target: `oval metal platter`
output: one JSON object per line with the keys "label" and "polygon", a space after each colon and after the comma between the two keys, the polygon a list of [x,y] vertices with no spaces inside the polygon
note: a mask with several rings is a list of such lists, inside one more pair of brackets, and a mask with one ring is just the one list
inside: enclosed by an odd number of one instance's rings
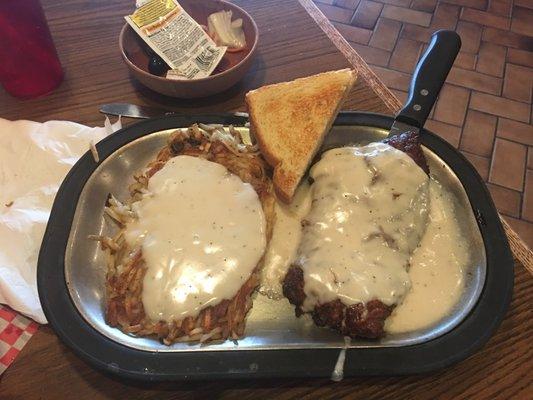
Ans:
{"label": "oval metal platter", "polygon": [[[314,326],[309,318],[295,318],[293,308],[285,298],[277,301],[255,294],[253,307],[248,316],[245,334],[241,340],[203,345],[182,343],[166,346],[155,339],[130,336],[106,324],[104,319],[105,259],[96,242],[86,239],[93,234],[110,234],[114,227],[103,219],[103,209],[109,192],[121,199],[127,198],[127,188],[134,174],[143,168],[165,144],[173,129],[186,127],[196,122],[230,124],[245,132],[245,117],[225,115],[171,116],[142,122],[123,129],[100,142],[97,147],[101,160],[97,165],[89,153],[83,156],[66,177],[56,197],[41,249],[38,266],[38,288],[44,311],[55,332],[79,355],[97,368],[126,377],[147,380],[175,380],[213,378],[331,376],[340,350],[344,345],[344,339],[335,332]],[[439,369],[465,358],[485,343],[503,318],[512,294],[513,262],[507,241],[496,211],[482,179],[464,157],[439,137],[423,130],[422,140],[432,176],[453,194],[455,213],[470,249],[470,261],[466,269],[465,288],[459,301],[448,316],[425,329],[402,334],[388,335],[379,341],[353,340],[347,350],[344,375],[413,374]],[[393,121],[391,117],[365,113],[340,113],[321,150],[382,140]]]}

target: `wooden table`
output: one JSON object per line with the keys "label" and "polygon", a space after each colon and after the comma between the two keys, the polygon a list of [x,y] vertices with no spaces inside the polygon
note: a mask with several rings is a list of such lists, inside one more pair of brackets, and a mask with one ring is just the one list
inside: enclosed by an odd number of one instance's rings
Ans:
{"label": "wooden table", "polygon": [[[242,109],[244,92],[264,84],[286,80],[328,70],[351,66],[358,70],[360,77],[344,108],[348,109],[392,113],[398,109],[399,103],[327,21],[308,0],[247,0],[237,1],[255,17],[261,33],[258,56],[252,69],[241,84],[221,95],[203,101],[183,101],[161,97],[141,87],[129,78],[118,51],[117,40],[124,16],[131,11],[133,1],[85,0],[42,0],[66,74],[62,87],[46,98],[22,102],[0,91],[0,115],[5,118],[38,120],[65,119],[87,124],[102,125],[103,119],[97,111],[101,103],[122,102],[160,106],[186,112],[228,111]],[[531,276],[517,260],[514,298],[506,319],[488,344],[477,354],[447,370],[423,376],[357,378],[335,383],[328,380],[307,380],[303,379],[154,384],[150,385],[122,381],[108,377],[92,369],[61,344],[50,328],[42,327],[0,379],[0,399],[63,399],[92,400],[113,398],[174,399],[204,398],[283,399],[316,398],[323,399],[366,398],[469,398],[533,398],[533,370],[530,340],[533,334],[531,307],[533,289]],[[513,237],[513,249],[529,267],[533,266],[532,256],[517,237]]]}

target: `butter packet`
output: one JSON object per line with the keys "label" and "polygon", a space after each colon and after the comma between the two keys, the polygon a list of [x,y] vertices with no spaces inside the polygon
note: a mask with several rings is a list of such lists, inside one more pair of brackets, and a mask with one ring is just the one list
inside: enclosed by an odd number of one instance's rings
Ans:
{"label": "butter packet", "polygon": [[145,2],[131,15],[125,17],[127,22],[151,48],[155,52],[172,68],[166,76],[171,79],[186,80],[204,78],[210,75],[219,63],[228,47],[217,45],[194,19],[188,14],[184,10],[176,0],[150,0]]}

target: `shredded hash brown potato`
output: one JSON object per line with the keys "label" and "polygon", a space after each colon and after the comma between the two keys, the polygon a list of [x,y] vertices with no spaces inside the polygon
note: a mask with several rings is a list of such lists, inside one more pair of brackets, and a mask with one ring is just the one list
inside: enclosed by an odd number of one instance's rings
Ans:
{"label": "shredded hash brown potato", "polygon": [[215,125],[194,125],[188,129],[178,130],[172,134],[168,143],[159,153],[154,161],[149,164],[143,173],[134,176],[135,182],[129,187],[130,199],[123,204],[110,194],[104,213],[121,228],[114,237],[90,236],[90,239],[98,240],[106,256],[107,263],[105,320],[110,326],[117,327],[126,333],[138,336],[155,336],[165,344],[169,345],[175,342],[203,342],[228,338],[237,339],[243,335],[245,327],[245,318],[252,305],[251,295],[259,283],[259,262],[251,275],[232,299],[225,299],[218,304],[201,310],[198,316],[170,321],[152,321],[145,314],[142,302],[142,291],[143,281],[146,270],[141,247],[129,248],[124,238],[125,226],[136,217],[130,205],[152,194],[147,189],[149,179],[164,166],[169,159],[178,155],[186,155],[199,157],[221,164],[244,181],[251,184],[259,196],[267,223],[267,243],[270,239],[274,215],[274,200],[271,181],[271,171],[255,147],[242,144],[240,136],[232,126],[227,133],[222,126]]}

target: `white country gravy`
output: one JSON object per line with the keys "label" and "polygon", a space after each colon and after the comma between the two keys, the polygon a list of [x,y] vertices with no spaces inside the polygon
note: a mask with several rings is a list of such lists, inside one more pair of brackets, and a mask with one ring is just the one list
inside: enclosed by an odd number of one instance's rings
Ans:
{"label": "white country gravy", "polygon": [[378,299],[388,305],[400,303],[410,288],[410,279],[407,271],[411,254],[418,245],[426,227],[428,211],[428,192],[429,178],[408,155],[384,143],[373,143],[362,147],[344,147],[327,151],[311,169],[310,176],[314,181],[312,188],[312,208],[306,217],[296,263],[303,268],[306,299],[302,307],[303,311],[312,311],[315,305],[339,299],[347,305]]}
{"label": "white country gravy", "polygon": [[409,273],[412,284],[411,289],[403,301],[393,312],[386,322],[385,330],[391,333],[400,333],[423,328],[435,323],[448,314],[458,301],[464,289],[464,270],[469,261],[469,252],[453,210],[453,197],[439,183],[432,179],[430,183],[430,205],[429,223],[419,248],[415,250],[411,259]]}
{"label": "white country gravy", "polygon": [[294,198],[291,204],[287,205],[279,202],[275,203],[275,221],[272,236],[266,251],[262,270],[262,282],[259,290],[261,294],[265,295],[272,299],[280,299],[282,296],[282,288],[281,283],[290,265],[295,259],[297,249],[301,239],[301,221],[308,213],[311,205],[310,188],[308,182],[303,182],[297,190]]}
{"label": "white country gravy", "polygon": [[265,219],[259,198],[252,186],[230,172],[222,165],[199,158],[181,155],[170,159],[163,168],[151,177],[148,184],[148,190],[152,195],[134,204],[133,208],[138,218],[127,226],[125,237],[130,245],[141,245],[147,269],[143,284],[142,299],[146,315],[153,320],[172,320],[196,315],[204,308],[215,305],[224,299],[231,299],[250,276],[263,254],[266,246]]}
{"label": "white country gravy", "polygon": [[[457,303],[464,289],[464,273],[470,257],[468,246],[465,242],[454,211],[454,197],[435,179],[431,178],[429,182],[429,211],[426,229],[418,246],[413,252],[409,260],[408,279],[399,271],[408,290],[403,290],[405,297],[399,301],[391,316],[386,321],[385,330],[390,333],[402,333],[427,327],[445,317]],[[274,239],[270,243],[265,258],[264,272],[261,292],[272,298],[279,298],[281,294],[281,282],[290,264],[294,262],[297,250],[302,236],[300,224],[309,212],[314,185],[309,189],[308,183],[304,183],[290,206],[276,205],[277,218],[274,227]],[[341,156],[346,156],[345,152],[351,153],[353,157],[360,157],[360,153],[351,150],[340,151]],[[355,220],[354,229],[358,230],[365,226]],[[404,157],[394,151],[390,156]],[[419,208],[424,213],[428,213],[423,208]]]}

